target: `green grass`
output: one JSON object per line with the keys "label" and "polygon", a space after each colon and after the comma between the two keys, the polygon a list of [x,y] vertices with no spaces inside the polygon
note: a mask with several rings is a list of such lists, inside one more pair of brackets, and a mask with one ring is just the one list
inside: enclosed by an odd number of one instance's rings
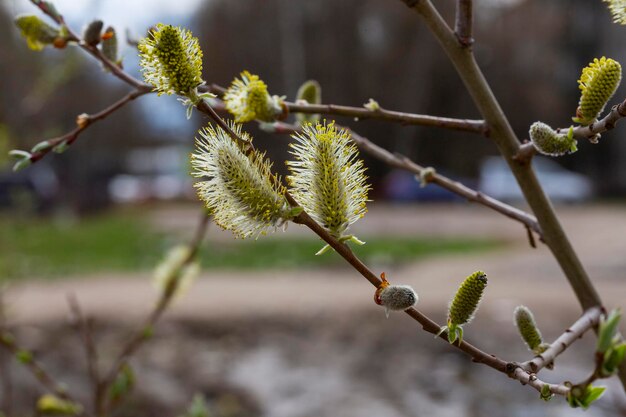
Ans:
{"label": "green grass", "polygon": [[[86,274],[149,270],[153,268],[166,249],[181,242],[175,238],[153,231],[142,219],[142,213],[115,213],[90,218],[75,224],[40,220],[14,221],[0,217],[0,279],[47,278],[59,278]],[[283,238],[277,236],[269,239],[249,240],[230,240],[214,243],[210,241],[201,249],[201,262],[204,268],[250,269],[332,267],[343,266],[345,262],[333,251],[320,256],[314,255],[324,244],[316,238]],[[493,240],[459,239],[393,238],[366,238],[367,245],[354,247],[355,252],[367,263],[397,264],[439,255],[485,251],[496,247],[501,243]]]}

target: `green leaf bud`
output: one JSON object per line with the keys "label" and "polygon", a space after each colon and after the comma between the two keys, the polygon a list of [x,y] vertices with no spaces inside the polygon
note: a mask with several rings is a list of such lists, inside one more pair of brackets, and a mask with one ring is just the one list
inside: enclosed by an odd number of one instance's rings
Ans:
{"label": "green leaf bud", "polygon": [[571,119],[582,125],[588,125],[596,121],[601,114],[604,108],[619,86],[621,79],[621,65],[616,61],[609,58],[603,57],[599,59],[597,58],[582,70],[581,76],[578,82],[581,95],[575,118]]}
{"label": "green leaf bud", "polygon": [[[297,101],[304,101],[310,104],[320,104],[322,100],[321,95],[321,85],[315,80],[308,80],[301,85],[297,93]],[[314,114],[296,113],[296,119],[300,125],[307,123],[317,123],[320,119],[320,114]]]}
{"label": "green leaf bud", "polygon": [[600,353],[604,353],[613,345],[615,336],[616,336],[621,315],[621,311],[618,309],[613,309],[608,316],[602,316],[599,324],[597,344],[596,347],[596,351]]}
{"label": "green leaf bud", "polygon": [[550,401],[554,396],[550,389],[550,385],[548,384],[544,384],[541,389],[540,394],[540,398],[545,401]]}
{"label": "green leaf bud", "polygon": [[119,65],[118,52],[118,41],[116,32],[113,27],[108,26],[102,36],[102,42],[101,49],[104,56],[112,62]]}
{"label": "green leaf bud", "polygon": [[32,363],[33,359],[33,355],[30,351],[24,350],[20,350],[15,353],[16,360],[23,364],[27,364]]}
{"label": "green leaf bud", "polygon": [[39,398],[37,402],[37,411],[43,415],[66,416],[75,416],[81,414],[83,411],[83,407],[79,404],[71,401],[65,400],[50,394],[46,394]]}
{"label": "green leaf bud", "polygon": [[533,145],[539,153],[550,156],[560,156],[566,154],[575,152],[577,149],[577,141],[572,137],[574,135],[557,133],[548,125],[542,122],[536,122],[531,125],[529,132],[529,135]]}
{"label": "green leaf bud", "polygon": [[15,20],[15,25],[19,28],[22,35],[26,40],[29,48],[36,51],[40,51],[47,45],[54,44],[55,40],[61,36],[61,34],[59,30],[43,22],[38,16],[32,15],[20,15]]}
{"label": "green leaf bud", "polygon": [[85,43],[91,46],[97,45],[101,40],[101,34],[103,27],[103,22],[100,20],[94,20],[85,26],[83,30],[82,36]]}
{"label": "green leaf bud", "polygon": [[481,300],[483,293],[488,281],[485,273],[481,271],[477,271],[466,278],[457,291],[449,307],[448,320],[452,325],[460,326],[468,323],[472,320]]}
{"label": "green leaf bud", "polygon": [[124,398],[127,394],[131,392],[135,385],[135,377],[134,373],[132,369],[128,364],[124,364],[121,368],[120,371],[112,384],[109,389],[109,397],[111,401],[116,402]]}
{"label": "green leaf bud", "polygon": [[31,149],[31,153],[36,153],[48,150],[52,146],[51,142],[46,140],[38,143]]}
{"label": "green leaf bud", "polygon": [[534,317],[531,311],[526,306],[518,306],[514,312],[515,323],[522,338],[530,350],[537,354],[543,343],[542,336],[536,325]]}

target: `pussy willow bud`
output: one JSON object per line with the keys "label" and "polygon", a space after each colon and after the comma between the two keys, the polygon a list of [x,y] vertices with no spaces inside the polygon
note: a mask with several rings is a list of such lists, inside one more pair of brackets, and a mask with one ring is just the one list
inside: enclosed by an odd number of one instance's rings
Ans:
{"label": "pussy willow bud", "polygon": [[149,32],[149,36],[140,40],[138,47],[140,53],[142,72],[145,81],[154,86],[159,95],[164,94],[176,94],[188,97],[196,97],[196,87],[203,83],[202,76],[202,52],[199,46],[198,39],[192,36],[191,32],[171,25],[158,24],[155,29]]}
{"label": "pussy willow bud", "polygon": [[107,58],[112,62],[118,64],[118,41],[116,33],[114,27],[108,26],[102,36],[102,43],[101,48],[103,55]]}
{"label": "pussy willow bud", "polygon": [[447,325],[442,327],[438,335],[446,331],[448,335],[448,342],[453,343],[458,339],[460,344],[463,339],[463,330],[462,326],[468,323],[472,320],[481,300],[485,288],[487,284],[487,278],[485,273],[481,271],[477,271],[466,278],[457,291],[449,306]]}
{"label": "pussy willow bud", "polygon": [[295,160],[286,162],[292,174],[287,178],[294,198],[304,209],[311,216],[331,234],[341,240],[348,240],[353,237],[346,233],[350,225],[362,218],[367,211],[366,205],[368,192],[370,188],[367,184],[363,162],[358,157],[358,150],[350,140],[350,134],[344,130],[338,130],[333,122],[327,124],[303,125],[302,132],[291,135],[297,142],[290,144]]}
{"label": "pussy willow bud", "polygon": [[154,272],[154,283],[161,293],[167,296],[179,296],[185,293],[200,272],[200,268],[197,261],[189,259],[192,253],[192,248],[182,245],[173,248],[169,250],[166,256],[156,268]]}
{"label": "pussy willow bud", "polygon": [[59,30],[43,22],[39,17],[32,15],[22,15],[15,18],[15,23],[26,40],[29,48],[37,51],[41,50],[47,45],[54,44],[55,40],[62,36]]}
{"label": "pussy willow bud", "polygon": [[607,4],[613,18],[613,21],[622,25],[626,25],[626,0],[602,0]]}
{"label": "pussy willow bud", "polygon": [[83,412],[83,408],[80,404],[65,400],[51,394],[46,394],[39,398],[37,402],[37,410],[41,415],[72,416],[78,415]]}
{"label": "pussy willow bud", "polygon": [[[297,93],[297,101],[304,101],[310,104],[320,104],[322,99],[321,96],[321,85],[315,80],[308,80],[301,85]],[[296,113],[296,119],[299,124],[310,123],[317,123],[320,119],[320,114],[314,114]]]}
{"label": "pussy willow bud", "polygon": [[277,96],[269,96],[267,85],[256,75],[252,74],[247,71],[243,71],[240,75],[241,79],[235,78],[230,86],[224,95],[224,100],[227,110],[235,116],[235,121],[241,123],[256,120],[267,122],[275,121],[284,111],[281,98]]}
{"label": "pussy willow bud", "polygon": [[531,311],[526,306],[518,306],[514,312],[515,323],[522,338],[530,350],[538,354],[538,350],[543,349],[540,347],[543,343],[542,336],[537,326],[536,325],[534,317]]}
{"label": "pussy willow bud", "polygon": [[82,36],[85,43],[91,46],[97,45],[101,40],[101,34],[103,27],[103,22],[100,20],[94,20],[85,26],[83,30]]}
{"label": "pussy willow bud", "polygon": [[[211,211],[217,224],[243,238],[265,234],[270,229],[276,229],[295,216],[285,198],[285,189],[271,173],[271,163],[266,159],[264,154],[255,151],[245,155],[240,148],[223,129],[210,127],[200,130],[200,138],[196,138],[196,149],[190,158],[193,169],[192,176],[208,178],[195,184],[199,198],[205,202],[207,209]],[[251,138],[241,131],[241,125],[232,125],[232,129],[245,141],[251,142]]]}
{"label": "pussy willow bud", "polygon": [[557,133],[548,125],[542,122],[536,122],[531,125],[529,132],[529,135],[533,145],[539,153],[550,156],[560,156],[569,153],[574,153],[577,149],[577,142],[573,137],[573,131],[572,129],[566,134]]}
{"label": "pussy willow bud", "polygon": [[418,295],[413,289],[413,288],[407,285],[393,285],[388,282],[385,277],[384,272],[380,277],[384,280],[377,289],[374,298],[376,304],[384,306],[386,315],[388,317],[390,311],[403,311],[414,306],[418,300]]}
{"label": "pussy willow bud", "polygon": [[581,94],[579,104],[574,121],[583,125],[588,125],[594,122],[601,114],[610,98],[612,97],[619,85],[621,80],[621,65],[616,61],[609,58],[603,57],[599,59],[595,58],[593,62],[583,69],[580,79],[578,81]]}

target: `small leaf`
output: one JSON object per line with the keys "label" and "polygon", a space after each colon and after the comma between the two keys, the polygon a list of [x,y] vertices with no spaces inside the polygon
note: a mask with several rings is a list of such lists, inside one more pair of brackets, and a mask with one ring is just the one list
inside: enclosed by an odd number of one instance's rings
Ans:
{"label": "small leaf", "polygon": [[135,378],[134,373],[132,369],[128,364],[124,364],[121,369],[112,385],[109,390],[109,396],[112,401],[118,401],[128,394],[134,388],[135,382]]}
{"label": "small leaf", "polygon": [[50,141],[43,141],[38,143],[31,149],[31,153],[36,153],[48,150],[52,145]]}
{"label": "small leaf", "polygon": [[26,350],[20,350],[15,353],[15,356],[18,361],[23,364],[27,364],[32,363],[33,359],[33,354],[30,352]]}
{"label": "small leaf", "polygon": [[52,151],[58,154],[62,154],[63,153],[69,148],[69,144],[65,141],[64,141],[60,143],[53,148]]}
{"label": "small leaf", "polygon": [[32,161],[29,159],[24,159],[15,163],[12,169],[13,169],[14,172],[17,172],[25,168],[26,168],[32,164]]}
{"label": "small leaf", "polygon": [[586,409],[595,401],[601,397],[607,388],[603,386],[597,387],[589,386],[586,391],[586,395],[582,399],[582,407]]}
{"label": "small leaf", "polygon": [[604,353],[610,348],[613,343],[613,340],[616,334],[619,323],[621,317],[621,313],[619,309],[613,309],[608,316],[603,316],[600,323],[598,333],[598,337],[597,342],[596,351],[600,353]]}

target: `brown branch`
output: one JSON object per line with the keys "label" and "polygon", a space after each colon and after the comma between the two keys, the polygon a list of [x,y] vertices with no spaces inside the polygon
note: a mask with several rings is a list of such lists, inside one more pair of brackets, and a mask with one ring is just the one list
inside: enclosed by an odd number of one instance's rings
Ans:
{"label": "brown branch", "polygon": [[70,401],[74,401],[73,397],[67,391],[65,386],[55,380],[32,355],[32,353],[23,349],[17,345],[12,335],[3,329],[0,332],[0,346],[12,354],[16,358],[22,354],[27,352],[30,357],[26,360],[19,361],[22,365],[26,367],[30,372],[40,383],[44,387],[49,391],[55,394],[59,397]]}
{"label": "brown branch", "polygon": [[129,93],[117,101],[106,108],[96,113],[90,115],[86,114],[79,115],[77,118],[77,127],[65,134],[61,136],[46,140],[51,145],[44,149],[31,154],[30,161],[34,163],[40,160],[56,147],[65,143],[68,146],[74,143],[83,131],[93,124],[106,118],[136,98],[149,93],[148,91],[142,91],[136,90]]}
{"label": "brown branch", "polygon": [[572,344],[578,339],[587,331],[596,327],[598,324],[603,311],[601,307],[594,307],[584,312],[580,318],[552,343],[547,350],[529,361],[519,364],[522,368],[530,372],[537,373],[544,367],[551,363]]}
{"label": "brown branch", "polygon": [[473,11],[472,0],[456,0],[455,34],[459,42],[463,48],[470,48],[474,42],[472,33],[473,19]]}
{"label": "brown branch", "polygon": [[[154,308],[136,332],[128,341],[117,356],[112,366],[106,376],[101,382],[100,396],[104,396],[109,388],[113,383],[124,366],[130,359],[150,337],[154,327],[168,307],[176,291],[177,280],[172,280],[174,287],[165,289]],[[208,228],[210,222],[210,218],[203,208],[196,230],[195,234],[189,244],[191,249],[187,258],[183,261],[182,266],[186,266],[195,260],[200,246]],[[103,403],[106,399],[100,398]]]}
{"label": "brown branch", "polygon": [[[469,132],[476,133],[487,136],[488,132],[487,126],[483,120],[460,119],[409,113],[390,110],[381,108],[373,110],[363,107],[355,107],[332,104],[312,104],[300,102],[296,103],[285,101],[283,103],[290,113],[322,114],[343,116],[364,119],[373,119],[382,120],[399,123],[406,125],[416,125],[436,127]],[[226,90],[222,87],[216,84],[212,84],[201,89],[222,96]]]}
{"label": "brown branch", "polygon": [[[620,103],[612,107],[610,112],[602,119],[587,126],[578,126],[574,128],[573,134],[575,139],[588,139],[593,142],[597,142],[598,135],[604,132],[614,129],[616,125],[622,118],[626,117],[626,99]],[[566,131],[568,128],[564,128]]]}
{"label": "brown branch", "polygon": [[87,319],[83,313],[77,298],[74,294],[70,294],[67,298],[74,324],[79,333],[85,354],[89,378],[92,386],[94,402],[94,408],[97,415],[102,406],[101,401],[103,397],[100,393],[102,389],[98,365],[98,354],[96,345],[93,336],[92,322]]}

